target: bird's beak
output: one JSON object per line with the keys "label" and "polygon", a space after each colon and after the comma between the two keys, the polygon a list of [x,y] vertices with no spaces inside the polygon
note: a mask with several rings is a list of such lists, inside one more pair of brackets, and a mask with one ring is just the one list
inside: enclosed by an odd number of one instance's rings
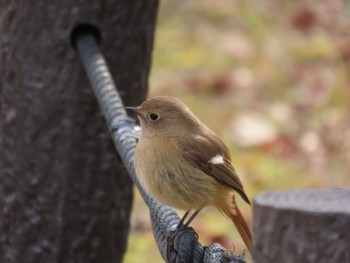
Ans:
{"label": "bird's beak", "polygon": [[138,107],[125,107],[126,110],[129,110],[136,113],[137,115],[141,115],[140,114],[138,110]]}

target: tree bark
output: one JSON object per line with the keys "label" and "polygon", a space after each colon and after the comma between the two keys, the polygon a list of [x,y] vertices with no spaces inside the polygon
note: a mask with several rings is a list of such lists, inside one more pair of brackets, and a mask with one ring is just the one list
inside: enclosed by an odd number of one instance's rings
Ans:
{"label": "tree bark", "polygon": [[0,2],[0,194],[0,261],[5,263],[32,262],[121,262],[126,248],[132,197],[132,183],[120,160],[107,150],[103,142],[108,136],[108,130],[79,59],[70,42],[70,32],[79,24],[91,24],[100,29],[102,37],[101,47],[122,97],[126,105],[137,105],[145,99],[146,94],[158,1],[128,0],[90,0],[42,0],[32,1],[11,0]]}
{"label": "tree bark", "polygon": [[273,262],[294,263],[298,262],[313,263],[346,262],[350,262],[350,190],[342,189],[305,189],[301,190],[287,190],[261,194],[254,199],[254,263],[269,263]]}

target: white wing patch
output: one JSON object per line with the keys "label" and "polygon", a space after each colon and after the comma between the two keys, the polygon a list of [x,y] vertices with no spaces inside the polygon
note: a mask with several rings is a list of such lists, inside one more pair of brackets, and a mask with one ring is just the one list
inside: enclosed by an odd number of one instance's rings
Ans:
{"label": "white wing patch", "polygon": [[224,164],[224,160],[222,156],[221,155],[217,155],[215,156],[209,160],[209,163],[211,163],[215,165],[222,164]]}

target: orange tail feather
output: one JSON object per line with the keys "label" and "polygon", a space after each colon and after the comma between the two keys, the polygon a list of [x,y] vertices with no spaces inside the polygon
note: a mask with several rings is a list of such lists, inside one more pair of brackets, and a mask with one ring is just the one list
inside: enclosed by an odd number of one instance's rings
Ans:
{"label": "orange tail feather", "polygon": [[243,216],[237,206],[233,196],[233,202],[234,208],[233,208],[229,205],[226,206],[222,211],[225,215],[229,217],[230,219],[234,224],[245,244],[250,253],[252,253],[252,235],[250,230]]}

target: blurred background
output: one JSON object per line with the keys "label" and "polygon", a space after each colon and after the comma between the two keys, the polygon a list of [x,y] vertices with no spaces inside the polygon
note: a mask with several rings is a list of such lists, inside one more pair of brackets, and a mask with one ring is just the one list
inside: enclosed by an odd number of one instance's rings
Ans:
{"label": "blurred background", "polygon": [[[187,104],[196,115],[222,138],[230,148],[234,165],[250,198],[264,191],[287,188],[320,187],[350,187],[350,113],[350,2],[337,0],[309,1],[217,0],[161,1],[149,85],[149,96],[166,95],[178,97]],[[149,219],[148,210],[135,190],[132,225],[125,262],[162,262],[153,237]],[[198,233],[202,244],[217,242],[237,253],[242,253],[245,248],[233,225],[223,216],[213,208],[206,208],[196,219],[192,225]],[[252,221],[252,208],[240,202],[242,211],[251,225]]]}

